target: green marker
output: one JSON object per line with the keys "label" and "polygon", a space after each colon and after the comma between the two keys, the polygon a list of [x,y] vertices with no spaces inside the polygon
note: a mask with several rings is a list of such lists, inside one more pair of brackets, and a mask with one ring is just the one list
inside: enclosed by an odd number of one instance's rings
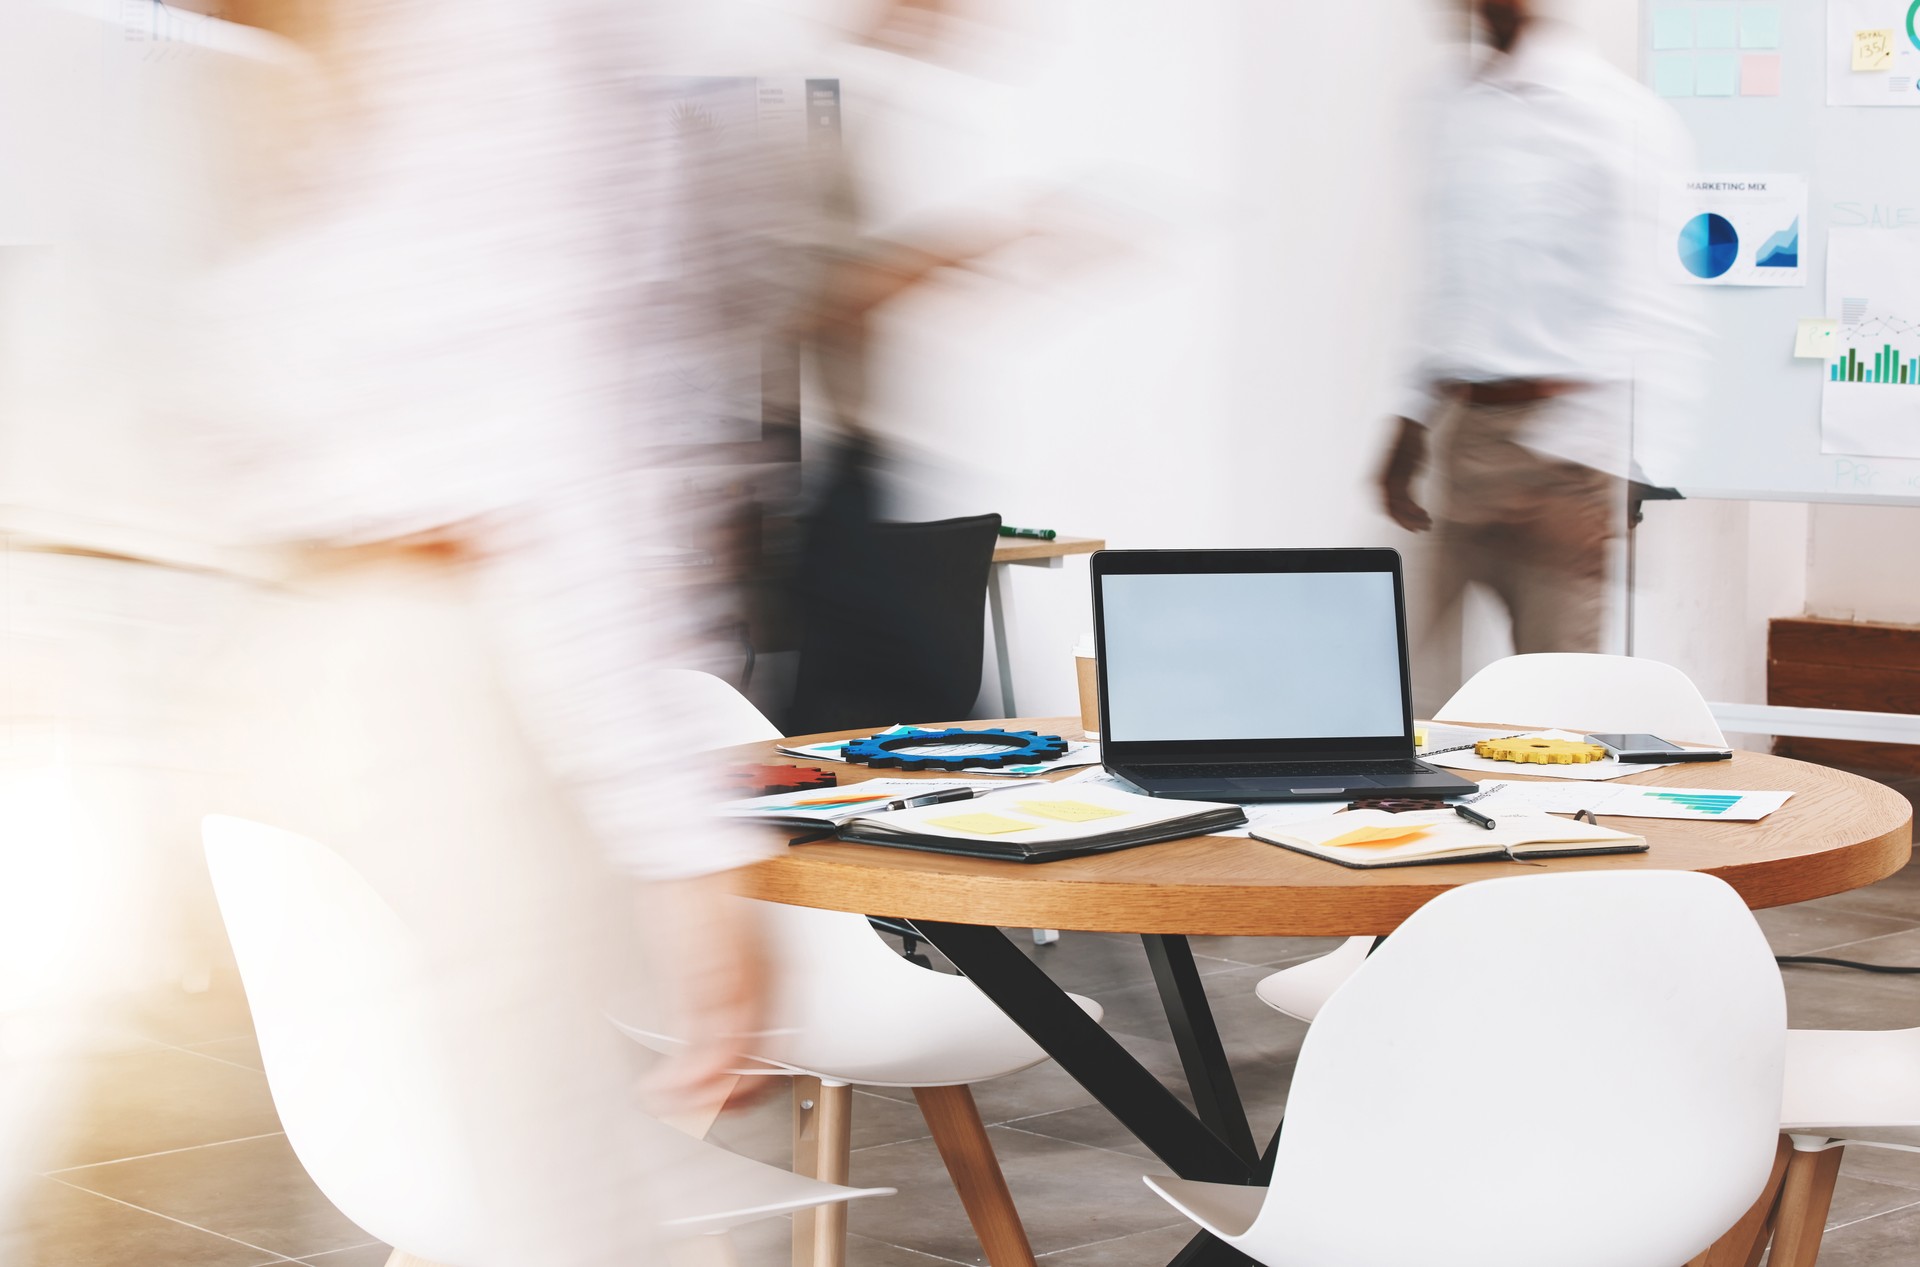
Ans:
{"label": "green marker", "polygon": [[1044,529],[1022,528],[1003,525],[998,528],[999,536],[1039,539],[1044,540],[1054,540],[1057,535],[1056,530]]}

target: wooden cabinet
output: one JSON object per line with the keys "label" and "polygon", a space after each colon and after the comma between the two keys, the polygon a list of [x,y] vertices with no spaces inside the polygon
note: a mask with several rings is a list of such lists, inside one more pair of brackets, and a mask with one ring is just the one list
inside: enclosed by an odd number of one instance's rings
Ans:
{"label": "wooden cabinet", "polygon": [[[1805,618],[1770,621],[1767,702],[1774,705],[1920,714],[1920,626]],[[1776,740],[1776,752],[1799,759],[1855,769],[1920,775],[1920,746],[1785,737]]]}

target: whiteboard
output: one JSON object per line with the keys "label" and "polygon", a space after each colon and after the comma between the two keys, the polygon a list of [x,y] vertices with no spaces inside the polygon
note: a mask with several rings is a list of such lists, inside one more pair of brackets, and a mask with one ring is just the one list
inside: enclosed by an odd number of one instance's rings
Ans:
{"label": "whiteboard", "polygon": [[[1699,310],[1709,332],[1706,390],[1686,443],[1655,474],[1690,497],[1920,504],[1920,461],[1822,453],[1819,402],[1825,362],[1791,356],[1797,320],[1838,314],[1824,313],[1828,229],[1847,226],[1920,238],[1920,108],[1826,106],[1827,58],[1848,58],[1851,50],[1827,48],[1827,0],[1774,0],[1782,9],[1780,96],[1671,99],[1691,135],[1699,173],[1796,173],[1808,181],[1808,214],[1801,231],[1805,287],[1700,286]],[[1651,83],[1653,11],[1672,6],[1673,0],[1642,0],[1641,80]],[[1701,0],[1690,8],[1734,8],[1733,0]]]}

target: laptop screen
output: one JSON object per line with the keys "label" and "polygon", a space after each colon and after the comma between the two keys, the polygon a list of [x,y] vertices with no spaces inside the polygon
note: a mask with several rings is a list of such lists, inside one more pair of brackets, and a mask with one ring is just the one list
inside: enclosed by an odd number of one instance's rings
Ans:
{"label": "laptop screen", "polygon": [[1249,573],[1109,574],[1099,577],[1106,687],[1103,739],[1115,743],[1401,737],[1406,733],[1395,575],[1387,571],[1270,571]]}

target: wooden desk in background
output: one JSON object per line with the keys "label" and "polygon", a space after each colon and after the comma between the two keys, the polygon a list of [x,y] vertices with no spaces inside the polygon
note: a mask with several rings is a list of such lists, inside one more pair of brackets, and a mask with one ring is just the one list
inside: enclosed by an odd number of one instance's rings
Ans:
{"label": "wooden desk in background", "polygon": [[[1627,777],[1630,784],[1793,791],[1784,807],[1757,823],[1632,819],[1631,828],[1649,840],[1648,853],[1550,860],[1542,864],[1441,864],[1401,869],[1351,870],[1245,838],[1199,837],[1043,864],[1022,864],[835,842],[793,848],[746,871],[742,892],[764,900],[908,919],[1132,1133],[1182,1178],[1244,1184],[1259,1181],[1262,1151],[1244,1111],[1187,939],[1188,935],[1339,936],[1388,933],[1439,892],[1476,880],[1548,870],[1693,869],[1722,877],[1755,909],[1804,901],[1872,884],[1903,867],[1910,856],[1911,807],[1890,788],[1840,771],[1744,750],[1727,762],[1675,765]],[[1198,1112],[1189,1109],[998,930],[1002,927],[1046,927],[1141,934]],[[1178,1261],[1189,1266],[1242,1261],[1222,1244],[1196,1242]],[[1044,718],[1001,723],[1051,733],[1076,733],[1078,719]],[[730,762],[781,761],[769,743],[728,750]],[[874,771],[852,765],[835,768],[843,784],[874,777]],[[862,731],[795,741],[857,737]]]}
{"label": "wooden desk in background", "polygon": [[1006,599],[1002,578],[1002,565],[1018,565],[1060,569],[1064,556],[1093,553],[1105,548],[1104,539],[1059,536],[1051,540],[1002,536],[996,543],[989,575],[988,594],[1002,711],[1008,717],[1017,715],[1011,672]]}

